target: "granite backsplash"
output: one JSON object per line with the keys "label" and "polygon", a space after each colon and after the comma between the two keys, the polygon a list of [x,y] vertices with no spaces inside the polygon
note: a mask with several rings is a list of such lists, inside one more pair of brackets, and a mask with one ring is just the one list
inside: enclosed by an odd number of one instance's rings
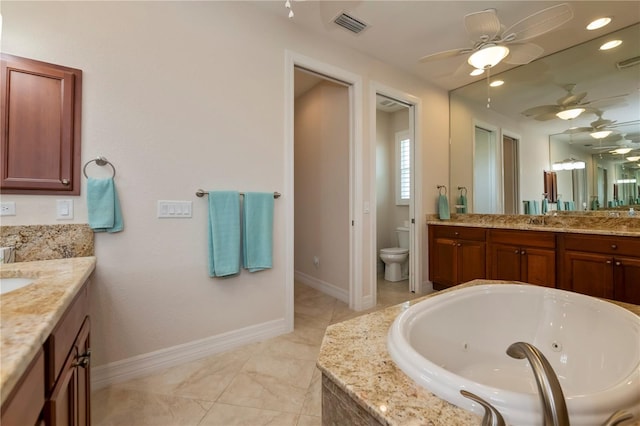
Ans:
{"label": "granite backsplash", "polygon": [[11,246],[15,247],[15,262],[19,262],[94,256],[94,231],[86,224],[65,224],[63,225],[35,225],[13,226],[0,226],[0,245],[4,247]]}

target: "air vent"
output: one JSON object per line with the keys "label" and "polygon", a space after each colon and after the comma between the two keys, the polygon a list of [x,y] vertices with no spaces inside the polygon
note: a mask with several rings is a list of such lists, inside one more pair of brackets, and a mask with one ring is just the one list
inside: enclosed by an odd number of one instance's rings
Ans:
{"label": "air vent", "polygon": [[634,66],[640,64],[640,56],[635,56],[637,57],[630,58],[616,63],[616,67],[620,70]]}
{"label": "air vent", "polygon": [[387,99],[385,99],[380,102],[380,104],[381,106],[386,107],[391,107],[396,105],[398,104],[394,101]]}
{"label": "air vent", "polygon": [[358,34],[367,28],[368,24],[350,15],[345,12],[343,12],[334,19],[334,23],[355,34]]}

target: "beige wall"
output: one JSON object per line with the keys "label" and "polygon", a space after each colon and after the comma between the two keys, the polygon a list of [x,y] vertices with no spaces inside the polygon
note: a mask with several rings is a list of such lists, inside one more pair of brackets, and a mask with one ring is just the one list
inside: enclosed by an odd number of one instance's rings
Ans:
{"label": "beige wall", "polygon": [[[294,146],[295,158],[295,271],[317,280],[319,285],[329,285],[349,292],[349,106],[349,89],[326,80],[295,100]],[[314,256],[320,260],[317,268],[313,262]]]}
{"label": "beige wall", "polygon": [[[227,279],[210,279],[207,274],[206,201],[195,197],[195,190],[234,189],[245,191],[279,191],[285,186],[285,52],[289,50],[362,76],[365,94],[361,121],[364,129],[363,192],[370,195],[371,155],[369,148],[369,104],[366,94],[372,80],[420,98],[424,104],[419,120],[423,127],[423,186],[424,213],[435,212],[436,184],[448,178],[448,93],[368,56],[301,31],[285,17],[272,16],[244,2],[15,2],[3,0],[3,52],[83,69],[82,162],[103,154],[118,168],[117,182],[125,223],[124,233],[96,235],[97,268],[93,282],[92,342],[97,366],[283,318],[285,314],[285,204],[289,193],[276,201],[274,224],[274,269]],[[3,196],[3,200],[16,201],[17,217],[3,217],[3,225],[55,223],[55,196]],[[156,219],[156,200],[193,200],[193,219]],[[84,194],[75,198],[75,223],[87,222]],[[361,266],[363,282],[370,280],[376,265],[366,255]],[[366,231],[361,245],[365,254],[373,248]],[[368,214],[358,218],[366,230],[371,226]],[[426,232],[422,244],[426,251]]]}

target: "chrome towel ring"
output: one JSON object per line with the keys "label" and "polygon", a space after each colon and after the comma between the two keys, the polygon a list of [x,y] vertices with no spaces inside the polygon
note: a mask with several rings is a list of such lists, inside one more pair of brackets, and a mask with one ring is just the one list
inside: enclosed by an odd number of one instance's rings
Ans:
{"label": "chrome towel ring", "polygon": [[[437,188],[439,192],[439,195],[447,195],[447,189],[445,185],[437,185]],[[444,189],[444,193],[443,191]]]}
{"label": "chrome towel ring", "polygon": [[116,174],[116,170],[113,164],[106,159],[105,157],[99,156],[96,158],[91,160],[86,163],[85,164],[83,168],[83,173],[86,179],[88,176],[86,172],[87,167],[90,163],[94,162],[99,166],[103,166],[107,165],[111,166],[112,170],[113,173],[112,178],[114,178]]}

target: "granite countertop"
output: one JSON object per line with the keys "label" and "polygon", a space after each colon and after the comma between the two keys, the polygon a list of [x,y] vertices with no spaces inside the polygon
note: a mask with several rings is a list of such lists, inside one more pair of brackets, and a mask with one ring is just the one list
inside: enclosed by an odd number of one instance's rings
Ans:
{"label": "granite countertop", "polygon": [[[427,424],[435,426],[478,425],[482,422],[480,417],[444,401],[418,385],[398,368],[389,355],[387,349],[387,336],[390,326],[403,309],[403,305],[412,304],[451,290],[467,286],[505,282],[492,280],[474,280],[474,281],[432,294],[340,323],[328,327],[322,344],[317,364],[321,371],[342,389],[358,404],[384,425],[422,425]],[[640,306],[613,302],[635,313],[640,316]]]}
{"label": "granite countertop", "polygon": [[0,295],[0,386],[1,404],[7,397],[48,337],[82,286],[95,268],[96,257],[85,257],[4,264],[0,265],[0,278],[17,277],[36,278],[33,283],[17,290]]}
{"label": "granite countertop", "polygon": [[571,233],[593,234],[615,236],[629,236],[640,237],[640,217],[607,217],[603,216],[537,215],[510,215],[488,214],[451,214],[450,220],[440,220],[436,214],[430,214],[425,217],[427,225],[446,225],[491,228],[540,231]]}

